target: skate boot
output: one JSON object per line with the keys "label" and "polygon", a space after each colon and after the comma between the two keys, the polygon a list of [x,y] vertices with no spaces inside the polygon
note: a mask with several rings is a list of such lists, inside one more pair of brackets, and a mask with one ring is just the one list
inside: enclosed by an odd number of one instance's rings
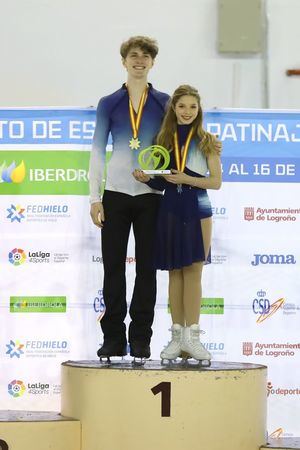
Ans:
{"label": "skate boot", "polygon": [[211,355],[200,342],[200,330],[198,324],[194,324],[189,327],[185,327],[183,332],[183,336],[181,350],[188,353],[191,357],[198,361],[201,366],[210,366]]}
{"label": "skate boot", "polygon": [[123,358],[127,353],[127,343],[125,342],[111,341],[106,341],[102,346],[97,352],[98,357],[100,358],[100,362],[111,364],[111,357],[118,356]]}
{"label": "skate boot", "polygon": [[161,363],[163,365],[167,365],[171,364],[175,361],[177,357],[181,355],[181,347],[182,335],[183,327],[179,324],[173,324],[171,328],[170,327],[171,335],[171,340],[164,348],[161,352],[160,356],[162,360]]}
{"label": "skate boot", "polygon": [[141,341],[131,341],[130,344],[130,355],[134,358],[132,362],[135,365],[144,365],[146,361],[150,356],[150,347],[148,343]]}

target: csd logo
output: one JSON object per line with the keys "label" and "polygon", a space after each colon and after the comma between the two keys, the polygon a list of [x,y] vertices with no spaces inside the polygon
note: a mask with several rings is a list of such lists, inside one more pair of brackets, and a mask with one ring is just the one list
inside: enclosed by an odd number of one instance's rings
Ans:
{"label": "csd logo", "polygon": [[267,255],[269,254],[254,254],[254,257],[252,261],[251,260],[251,265],[256,266],[260,264],[266,265],[267,264],[296,264],[296,261],[294,255],[273,254]]}
{"label": "csd logo", "polygon": [[269,300],[265,298],[260,298],[262,299],[254,299],[252,304],[253,312],[256,314],[265,314],[269,313],[270,309],[270,305],[271,307]]}

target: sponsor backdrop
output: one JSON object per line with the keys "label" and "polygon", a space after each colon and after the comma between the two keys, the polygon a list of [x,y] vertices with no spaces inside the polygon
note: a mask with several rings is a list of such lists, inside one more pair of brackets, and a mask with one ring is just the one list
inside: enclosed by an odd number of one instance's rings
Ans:
{"label": "sponsor backdrop", "polygon": [[[60,410],[60,362],[70,359],[94,359],[102,338],[99,323],[105,311],[102,293],[103,274],[99,230],[92,225],[89,215],[88,188],[88,167],[90,146],[95,124],[95,109],[1,109],[0,114],[0,260],[1,264],[0,293],[0,357],[2,369],[0,373],[0,409]],[[221,191],[210,192],[214,210],[214,226],[211,264],[205,267],[203,278],[203,295],[201,322],[203,341],[215,360],[249,362],[268,365],[269,370],[267,390],[269,400],[268,431],[275,436],[299,436],[300,396],[300,338],[299,334],[300,302],[299,254],[300,250],[300,112],[218,110],[205,112],[206,128],[219,136],[223,143],[222,165],[224,182]],[[158,359],[162,344],[168,341],[171,321],[168,309],[167,273],[158,272],[158,294],[151,357]],[[127,259],[128,303],[130,301],[135,271],[134,244],[131,236]]]}

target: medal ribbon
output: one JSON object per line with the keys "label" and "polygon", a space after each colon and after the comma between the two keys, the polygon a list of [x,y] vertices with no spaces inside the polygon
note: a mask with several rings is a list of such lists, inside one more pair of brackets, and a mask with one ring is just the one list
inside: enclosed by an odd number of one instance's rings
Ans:
{"label": "medal ribbon", "polygon": [[148,86],[147,86],[144,91],[141,97],[139,104],[137,113],[135,113],[131,100],[129,95],[129,106],[130,120],[133,134],[133,138],[136,139],[138,136],[138,132],[142,116],[144,106],[146,102],[148,94]]}
{"label": "medal ribbon", "polygon": [[186,164],[187,155],[189,146],[191,141],[194,129],[193,126],[190,130],[185,143],[184,146],[182,156],[179,147],[178,135],[177,131],[175,131],[174,136],[174,141],[175,157],[177,169],[181,172],[183,172]]}

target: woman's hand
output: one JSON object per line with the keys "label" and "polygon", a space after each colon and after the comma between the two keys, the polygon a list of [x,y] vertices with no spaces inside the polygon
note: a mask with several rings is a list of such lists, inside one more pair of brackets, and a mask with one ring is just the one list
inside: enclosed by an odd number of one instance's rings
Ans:
{"label": "woman's hand", "polygon": [[173,169],[171,170],[172,174],[170,175],[165,175],[164,177],[169,183],[176,184],[190,184],[193,178],[183,172],[178,171],[178,170]]}
{"label": "woman's hand", "polygon": [[141,170],[139,169],[135,169],[132,173],[133,177],[138,181],[144,183],[150,181],[150,176],[146,174]]}

